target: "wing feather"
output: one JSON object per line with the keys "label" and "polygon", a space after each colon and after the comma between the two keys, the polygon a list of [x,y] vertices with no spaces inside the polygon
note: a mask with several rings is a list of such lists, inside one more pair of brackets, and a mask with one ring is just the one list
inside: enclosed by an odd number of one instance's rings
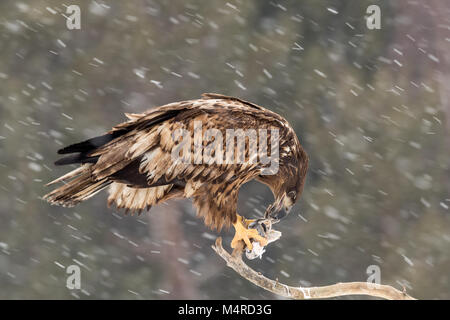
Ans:
{"label": "wing feather", "polygon": [[115,182],[111,184],[109,191],[108,204],[112,205],[114,202],[119,209],[125,208],[133,214],[135,212],[141,213],[142,210],[148,210],[152,206],[169,198],[173,185],[169,185],[147,188],[135,188],[127,186],[124,184]]}

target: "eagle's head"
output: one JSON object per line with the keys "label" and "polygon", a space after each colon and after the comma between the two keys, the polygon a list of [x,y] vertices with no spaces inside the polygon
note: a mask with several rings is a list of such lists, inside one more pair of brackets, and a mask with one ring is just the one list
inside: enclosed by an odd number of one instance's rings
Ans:
{"label": "eagle's head", "polygon": [[259,180],[271,187],[271,189],[275,198],[274,203],[268,207],[265,213],[265,218],[271,218],[275,220],[279,220],[285,217],[300,198],[303,191],[308,165],[308,156],[304,153],[296,157],[290,159],[285,164],[280,166],[279,172],[275,175],[266,177]]}

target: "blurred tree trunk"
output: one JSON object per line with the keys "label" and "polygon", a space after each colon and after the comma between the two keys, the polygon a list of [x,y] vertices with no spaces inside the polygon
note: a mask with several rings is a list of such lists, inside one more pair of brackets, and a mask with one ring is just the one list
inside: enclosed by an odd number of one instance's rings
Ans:
{"label": "blurred tree trunk", "polygon": [[[450,14],[450,2],[447,0],[432,0],[425,2],[408,2],[406,1],[397,3],[397,8],[398,16],[405,21],[396,31],[395,40],[392,45],[398,47],[402,50],[404,57],[408,60],[410,67],[409,80],[419,84],[425,79],[430,80],[435,82],[436,86],[438,101],[441,110],[445,119],[445,130],[447,134],[444,141],[450,146],[450,44],[449,20]],[[412,90],[408,96],[408,104],[415,105],[423,98],[423,94],[418,90]],[[450,181],[447,184],[447,190],[450,190]]]}
{"label": "blurred tree trunk", "polygon": [[[450,147],[450,41],[449,43],[450,35],[450,2],[447,0],[433,0],[429,2],[430,8],[430,14],[432,17],[432,31],[434,34],[434,46],[435,54],[438,59],[438,63],[435,64],[435,71],[437,74],[437,78],[440,101],[441,109],[445,116],[445,124],[447,133],[446,142]],[[450,178],[447,181],[447,190],[450,190]]]}
{"label": "blurred tree trunk", "polygon": [[[450,60],[450,26],[449,22],[450,12],[450,2],[447,0],[434,0],[429,2],[431,9],[430,13],[432,16],[432,31],[435,35],[434,40],[436,55],[439,61],[436,71],[438,72],[439,80],[438,78],[440,99],[442,109],[445,113],[446,117],[446,126],[450,138]],[[448,139],[448,143],[450,144],[450,139]]]}
{"label": "blurred tree trunk", "polygon": [[161,243],[161,249],[160,262],[164,271],[161,275],[162,279],[161,282],[164,290],[171,292],[166,298],[175,299],[197,299],[200,297],[192,274],[189,270],[188,265],[179,261],[189,261],[188,248],[184,246],[186,242],[184,235],[184,229],[182,225],[182,207],[179,202],[170,201],[169,203],[159,210],[155,208],[152,213],[147,215],[149,223],[149,232],[154,241]]}

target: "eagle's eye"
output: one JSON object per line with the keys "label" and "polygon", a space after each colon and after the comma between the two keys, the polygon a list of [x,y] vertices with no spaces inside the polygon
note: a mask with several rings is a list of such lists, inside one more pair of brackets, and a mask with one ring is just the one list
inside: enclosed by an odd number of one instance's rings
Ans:
{"label": "eagle's eye", "polygon": [[288,197],[295,201],[297,193],[295,191],[291,191],[288,193]]}

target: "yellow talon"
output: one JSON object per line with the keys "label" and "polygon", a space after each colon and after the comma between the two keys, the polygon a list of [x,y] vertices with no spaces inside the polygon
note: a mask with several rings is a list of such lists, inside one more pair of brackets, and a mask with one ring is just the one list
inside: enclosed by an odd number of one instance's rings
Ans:
{"label": "yellow talon", "polygon": [[231,246],[233,249],[237,247],[238,243],[242,240],[245,244],[248,249],[251,250],[254,248],[250,240],[251,238],[259,242],[261,246],[266,246],[268,242],[267,239],[259,235],[258,231],[255,229],[247,229],[248,225],[255,220],[246,220],[241,216],[237,214],[237,221],[233,225],[236,231],[235,235],[231,243]]}

